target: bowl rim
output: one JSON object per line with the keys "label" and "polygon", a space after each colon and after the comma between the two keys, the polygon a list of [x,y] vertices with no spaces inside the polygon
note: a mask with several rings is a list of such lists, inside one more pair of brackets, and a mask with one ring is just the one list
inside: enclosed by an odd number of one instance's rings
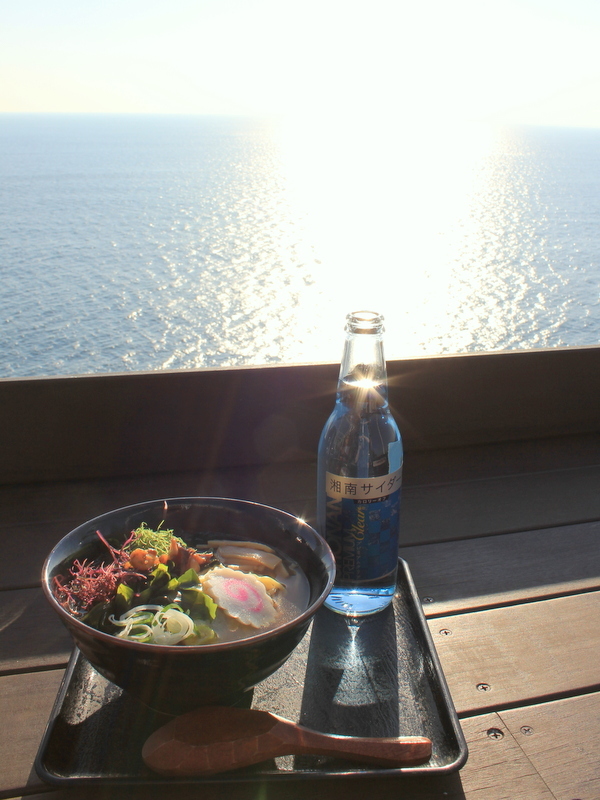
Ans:
{"label": "bowl rim", "polygon": [[[305,520],[281,509],[254,501],[218,496],[182,496],[145,501],[116,508],[85,521],[61,537],[51,550],[44,562],[41,575],[42,589],[51,606],[68,625],[94,638],[125,650],[138,650],[146,653],[183,655],[184,653],[215,652],[236,650],[261,643],[277,637],[309,620],[323,604],[333,585],[335,577],[335,558],[326,540]],[[87,528],[105,519],[121,512],[140,510],[145,507],[153,507],[159,504],[198,504],[199,501],[217,504],[224,502],[264,509],[289,518],[294,525],[308,528],[322,547],[322,560],[328,575],[328,579],[324,588],[316,599],[301,613],[281,625],[262,633],[257,633],[245,638],[227,642],[208,643],[197,645],[162,645],[123,639],[96,629],[70,614],[56,599],[51,589],[49,580],[50,562],[55,552],[66,538],[83,528]]]}

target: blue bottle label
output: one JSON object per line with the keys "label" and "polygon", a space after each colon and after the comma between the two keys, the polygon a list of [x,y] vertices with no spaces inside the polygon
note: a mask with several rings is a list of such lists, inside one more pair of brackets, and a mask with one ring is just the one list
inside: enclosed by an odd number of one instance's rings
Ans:
{"label": "blue bottle label", "polygon": [[337,580],[355,582],[375,580],[390,573],[396,568],[398,559],[400,491],[402,476],[401,468],[387,475],[374,478],[355,478],[326,473],[326,537],[336,559]]}

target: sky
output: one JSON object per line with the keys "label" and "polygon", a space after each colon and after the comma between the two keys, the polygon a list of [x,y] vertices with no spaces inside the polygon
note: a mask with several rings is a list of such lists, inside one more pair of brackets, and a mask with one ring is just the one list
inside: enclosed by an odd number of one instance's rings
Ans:
{"label": "sky", "polygon": [[279,115],[293,117],[368,115],[373,119],[445,124],[476,120],[514,123],[600,127],[600,2],[594,0],[333,0],[76,0],[0,0],[0,112],[75,112]]}

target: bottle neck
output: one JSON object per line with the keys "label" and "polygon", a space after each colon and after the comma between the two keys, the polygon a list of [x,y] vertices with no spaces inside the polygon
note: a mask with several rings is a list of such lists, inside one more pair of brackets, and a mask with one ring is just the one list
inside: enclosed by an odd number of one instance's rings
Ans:
{"label": "bottle neck", "polygon": [[346,336],[338,383],[338,398],[348,406],[375,409],[387,405],[387,374],[383,346],[383,318],[373,312],[359,312],[347,316]]}

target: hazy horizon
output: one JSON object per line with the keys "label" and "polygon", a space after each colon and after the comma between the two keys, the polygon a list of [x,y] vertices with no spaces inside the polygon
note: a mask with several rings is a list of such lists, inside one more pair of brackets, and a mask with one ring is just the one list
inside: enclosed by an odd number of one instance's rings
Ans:
{"label": "hazy horizon", "polygon": [[485,4],[472,0],[457,0],[452,4],[437,0],[424,4],[375,0],[367,8],[351,0],[305,0],[301,5],[277,0],[174,0],[167,6],[158,0],[109,0],[101,5],[82,5],[70,0],[27,0],[4,10],[0,39],[0,113],[130,113],[307,117],[329,121],[357,112],[380,119],[382,124],[409,124],[416,118],[426,124],[454,125],[477,121],[548,126],[600,127],[600,4],[592,0],[491,0]]}

